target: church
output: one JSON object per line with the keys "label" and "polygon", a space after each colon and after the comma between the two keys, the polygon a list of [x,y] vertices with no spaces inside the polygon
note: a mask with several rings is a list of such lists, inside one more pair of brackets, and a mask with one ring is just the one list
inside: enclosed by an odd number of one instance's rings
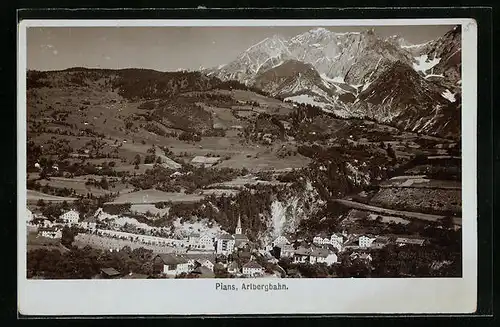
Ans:
{"label": "church", "polygon": [[241,225],[241,217],[238,217],[238,220],[235,232],[233,235],[227,234],[222,235],[217,238],[216,247],[216,253],[226,255],[233,253],[234,249],[237,248],[242,247],[247,244],[249,240],[248,240],[247,236],[243,234],[243,231]]}

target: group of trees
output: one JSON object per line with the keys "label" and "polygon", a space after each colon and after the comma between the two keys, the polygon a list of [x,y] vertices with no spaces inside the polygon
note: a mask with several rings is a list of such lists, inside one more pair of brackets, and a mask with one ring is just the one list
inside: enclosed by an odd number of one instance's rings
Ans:
{"label": "group of trees", "polygon": [[[424,246],[412,245],[406,245],[402,247],[394,245],[389,245],[372,253],[373,260],[371,264],[374,268],[371,272],[371,277],[400,277],[404,276],[425,277],[460,277],[462,274],[462,268],[461,250],[457,251],[449,247],[445,247],[433,244],[429,244]],[[441,262],[441,268],[437,269],[434,267]]]}
{"label": "group of trees", "polygon": [[57,196],[66,197],[76,196],[76,191],[72,188],[66,188],[68,187],[61,188],[57,187],[53,187],[47,184],[41,185],[41,183],[33,179],[28,179],[27,182],[27,188],[28,190],[32,190],[39,191],[43,193]]}
{"label": "group of trees", "polygon": [[192,132],[182,132],[178,135],[178,139],[182,141],[193,142],[199,142],[202,140],[201,136],[196,133]]}
{"label": "group of trees", "polygon": [[100,180],[96,180],[92,178],[87,180],[85,183],[86,186],[93,186],[101,188],[105,190],[108,190],[109,188],[114,186],[114,184],[113,182],[109,182],[107,178],[104,175]]}
{"label": "group of trees", "polygon": [[101,268],[114,268],[124,275],[130,272],[149,275],[153,273],[153,266],[152,262],[153,254],[151,250],[147,250],[143,248],[139,248],[132,250],[128,247],[123,248],[117,252],[112,252],[96,249],[88,246],[81,249],[73,247],[71,247],[69,252],[61,252],[57,250],[36,249],[27,253],[27,278],[42,277],[48,279],[89,279],[99,274]]}
{"label": "group of trees", "polygon": [[230,168],[214,169],[207,169],[202,167],[198,168],[194,167],[185,167],[182,174],[174,178],[170,177],[175,171],[171,169],[156,165],[151,169],[147,169],[143,175],[138,175],[130,179],[129,183],[135,187],[141,189],[147,189],[154,188],[168,192],[177,192],[183,187],[188,193],[211,184],[224,182],[232,180],[241,173],[239,170]]}

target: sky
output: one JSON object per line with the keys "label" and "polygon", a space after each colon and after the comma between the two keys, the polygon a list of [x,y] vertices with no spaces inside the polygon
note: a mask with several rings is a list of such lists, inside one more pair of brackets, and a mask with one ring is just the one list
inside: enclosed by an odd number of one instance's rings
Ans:
{"label": "sky", "polygon": [[[112,69],[129,68],[145,68],[163,71],[174,71],[180,69],[195,70],[202,66],[207,68],[227,64],[252,45],[275,34],[289,38],[315,28],[310,26],[290,27],[278,27],[70,27],[29,27],[27,33],[27,68],[34,70],[60,70],[73,67],[104,68]],[[422,43],[441,36],[454,27],[445,25],[419,26],[399,26],[324,27],[335,32],[357,32],[373,28],[376,34],[385,37],[397,34],[414,44]]]}

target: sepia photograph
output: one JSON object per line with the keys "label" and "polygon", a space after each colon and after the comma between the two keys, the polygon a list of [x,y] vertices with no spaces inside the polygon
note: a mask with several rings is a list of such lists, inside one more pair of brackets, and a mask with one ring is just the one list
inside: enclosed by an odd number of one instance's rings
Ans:
{"label": "sepia photograph", "polygon": [[[23,245],[21,278],[41,284],[53,281],[82,280],[106,284],[132,279],[183,284],[201,279],[210,283],[210,292],[260,291],[287,294],[296,279],[326,281],[388,279],[454,280],[463,279],[465,264],[475,265],[475,256],[465,261],[463,221],[477,218],[464,215],[462,144],[465,119],[462,109],[464,64],[463,45],[464,21],[424,24],[380,24],[374,21],[361,24],[329,23],[248,25],[89,26],[37,25],[25,27],[24,77],[23,142],[23,199],[18,219],[23,226],[18,235]],[[475,106],[464,107],[474,115]]]}

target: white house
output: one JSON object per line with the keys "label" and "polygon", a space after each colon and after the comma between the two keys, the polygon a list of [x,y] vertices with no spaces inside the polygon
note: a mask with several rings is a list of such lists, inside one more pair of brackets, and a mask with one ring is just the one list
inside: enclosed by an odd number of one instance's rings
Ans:
{"label": "white house", "polygon": [[319,245],[330,244],[330,240],[326,235],[322,233],[323,234],[316,235],[313,239],[313,243]]}
{"label": "white house", "polygon": [[214,243],[213,238],[208,235],[204,234],[206,235],[202,235],[199,239],[198,242],[201,246],[202,249],[211,250],[215,249],[214,248]]}
{"label": "white house", "polygon": [[200,236],[199,234],[194,233],[188,236],[188,243],[191,244],[198,244]]}
{"label": "white house", "polygon": [[201,236],[198,234],[190,234],[188,238],[188,244],[192,249],[203,250],[213,250],[214,248],[212,239],[208,236]]}
{"label": "white house", "polygon": [[196,260],[200,265],[205,267],[213,271],[214,269],[214,265],[215,265],[213,261],[205,258]]}
{"label": "white house", "polygon": [[310,251],[309,261],[311,264],[320,263],[326,263],[326,258],[328,257],[329,251],[325,249],[321,248],[315,248]]}
{"label": "white house", "polygon": [[27,207],[26,211],[27,209],[26,216],[27,214],[26,218],[28,223],[32,221],[33,219],[33,214]]}
{"label": "white house", "polygon": [[190,270],[190,266],[189,261],[182,257],[177,255],[169,254],[159,254],[154,258],[154,262],[155,271],[168,276],[175,276],[179,275],[183,273],[188,273]]}
{"label": "white house", "polygon": [[358,241],[359,247],[363,248],[367,248],[371,246],[371,245],[375,239],[376,238],[371,238],[367,236],[363,235],[359,237]]}
{"label": "white house", "polygon": [[259,276],[263,275],[264,271],[264,269],[261,265],[254,261],[251,261],[244,265],[242,271],[244,276],[251,277]]}
{"label": "white house", "polygon": [[331,235],[330,240],[330,244],[331,244],[336,247],[341,247],[343,244],[344,243],[344,239],[342,235],[340,234],[335,234],[335,233]]}
{"label": "white house", "polygon": [[61,215],[59,218],[65,222],[65,223],[73,225],[73,224],[77,224],[79,220],[79,214],[78,212],[74,210],[71,210]]}
{"label": "white house", "polygon": [[296,263],[306,263],[310,261],[311,250],[303,247],[299,247],[295,252],[294,250],[293,258],[293,262]]}
{"label": "white house", "polygon": [[335,253],[331,252],[330,252],[325,259],[325,263],[328,265],[330,265],[334,264],[338,262],[338,257]]}
{"label": "white house", "polygon": [[280,257],[293,257],[295,252],[295,250],[291,244],[286,244],[282,246],[281,245]]}
{"label": "white house", "polygon": [[53,227],[41,227],[43,228],[39,228],[38,231],[39,235],[44,237],[56,239],[58,238],[62,238],[62,232],[60,229]]}
{"label": "white house", "polygon": [[217,239],[216,253],[219,254],[227,255],[233,252],[235,243],[235,241],[232,235],[226,234],[220,235]]}

